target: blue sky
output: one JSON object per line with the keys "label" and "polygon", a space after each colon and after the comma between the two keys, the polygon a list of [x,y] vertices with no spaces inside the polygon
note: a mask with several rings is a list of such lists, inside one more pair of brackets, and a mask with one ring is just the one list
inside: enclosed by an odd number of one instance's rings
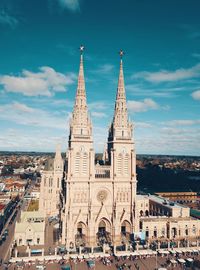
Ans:
{"label": "blue sky", "polygon": [[107,137],[108,128],[113,115],[119,68],[119,57],[118,52],[121,48],[125,51],[124,62],[124,71],[129,114],[135,126],[135,133],[136,151],[140,154],[159,154],[200,155],[200,0],[103,0],[99,1],[85,0],[0,0],[0,123],[1,127],[0,138],[0,150],[17,150],[54,151],[56,143],[61,143],[64,151],[67,147],[68,133],[68,123],[73,106],[77,83],[77,76],[79,65],[79,45],[84,44],[86,48],[84,56],[84,63],[88,104],[92,119],[95,148],[97,152],[102,151]]}

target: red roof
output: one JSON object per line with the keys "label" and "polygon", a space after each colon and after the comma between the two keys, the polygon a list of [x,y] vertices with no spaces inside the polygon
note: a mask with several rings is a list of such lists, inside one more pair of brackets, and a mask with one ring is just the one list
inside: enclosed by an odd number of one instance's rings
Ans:
{"label": "red roof", "polygon": [[5,205],[4,204],[0,204],[0,211],[4,209],[5,207]]}

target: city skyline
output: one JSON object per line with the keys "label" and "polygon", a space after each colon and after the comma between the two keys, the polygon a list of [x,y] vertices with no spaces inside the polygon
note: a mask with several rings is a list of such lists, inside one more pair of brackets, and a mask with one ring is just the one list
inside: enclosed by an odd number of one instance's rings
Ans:
{"label": "city skyline", "polygon": [[79,45],[83,43],[85,47],[84,58],[87,97],[89,110],[91,114],[96,152],[102,152],[107,139],[108,127],[113,117],[115,96],[118,81],[119,61],[118,51],[122,48],[125,52],[124,59],[124,66],[125,84],[129,115],[135,126],[135,133],[136,153],[141,154],[164,154],[199,155],[200,125],[199,111],[200,105],[200,52],[199,47],[200,39],[198,11],[200,5],[197,1],[193,1],[193,6],[185,1],[170,1],[162,5],[156,0],[152,6],[147,2],[129,1],[119,1],[119,5],[112,5],[114,1],[109,4],[104,1],[94,3],[90,1],[70,1],[66,0],[44,1],[40,5],[31,0],[28,5],[23,0],[13,1],[3,1],[0,5],[0,31],[2,38],[0,46],[0,92],[1,150],[54,151],[57,142],[62,143],[62,150],[66,150],[69,131],[69,120],[76,91],[76,85],[79,63]]}

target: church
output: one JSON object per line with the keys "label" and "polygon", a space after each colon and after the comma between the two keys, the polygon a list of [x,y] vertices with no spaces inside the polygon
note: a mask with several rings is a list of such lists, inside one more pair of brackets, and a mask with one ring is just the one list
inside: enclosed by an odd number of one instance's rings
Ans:
{"label": "church", "polygon": [[133,123],[129,120],[127,108],[123,68],[123,51],[120,51],[120,62],[118,83],[112,121],[108,131],[107,144],[102,161],[95,163],[95,156],[92,129],[92,123],[88,111],[84,73],[83,53],[84,47],[80,46],[80,63],[77,88],[72,117],[70,123],[68,146],[65,160],[63,160],[59,148],[56,152],[55,159],[47,161],[42,177],[41,183],[40,210],[44,211],[46,217],[58,215],[60,219],[61,242],[68,250],[86,246],[92,248],[106,244],[112,246],[127,245],[137,238],[144,239],[148,242],[156,240],[165,241],[178,240],[197,241],[200,234],[200,221],[191,217],[189,208],[185,206],[172,202],[168,199],[153,195],[137,195],[136,154],[133,133]]}

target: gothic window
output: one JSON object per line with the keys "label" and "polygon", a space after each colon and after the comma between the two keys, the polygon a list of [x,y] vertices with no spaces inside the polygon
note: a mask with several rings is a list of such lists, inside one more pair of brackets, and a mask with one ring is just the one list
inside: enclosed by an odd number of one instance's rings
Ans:
{"label": "gothic window", "polygon": [[52,187],[53,183],[53,178],[51,176],[49,179],[49,187]]}
{"label": "gothic window", "polygon": [[59,178],[57,178],[57,188],[59,188]]}
{"label": "gothic window", "polygon": [[122,163],[123,159],[122,154],[119,154],[117,160],[117,173],[120,175],[122,175]]}
{"label": "gothic window", "polygon": [[124,161],[124,174],[127,175],[128,175],[128,169],[129,165],[128,167],[129,155],[127,154],[125,154]]}
{"label": "gothic window", "polygon": [[79,173],[80,169],[80,153],[76,153],[75,162],[75,173]]}
{"label": "gothic window", "polygon": [[193,234],[196,234],[196,229],[195,225],[193,225],[192,230]]}
{"label": "gothic window", "polygon": [[82,163],[82,172],[85,176],[87,173],[87,153],[85,153],[83,154]]}

